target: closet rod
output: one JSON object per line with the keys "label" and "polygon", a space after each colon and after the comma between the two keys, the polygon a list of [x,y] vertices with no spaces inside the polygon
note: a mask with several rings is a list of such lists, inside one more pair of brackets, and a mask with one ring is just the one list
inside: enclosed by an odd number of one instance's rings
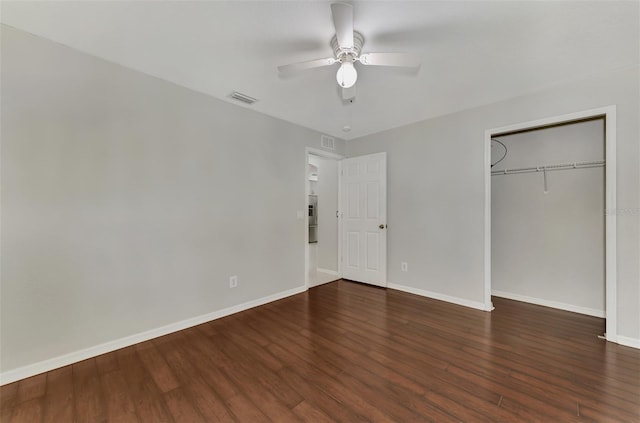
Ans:
{"label": "closet rod", "polygon": [[558,164],[532,167],[509,169],[491,171],[491,175],[504,175],[520,173],[540,172],[549,171],[578,169],[585,168],[604,167],[606,162],[603,160],[595,161],[579,162]]}

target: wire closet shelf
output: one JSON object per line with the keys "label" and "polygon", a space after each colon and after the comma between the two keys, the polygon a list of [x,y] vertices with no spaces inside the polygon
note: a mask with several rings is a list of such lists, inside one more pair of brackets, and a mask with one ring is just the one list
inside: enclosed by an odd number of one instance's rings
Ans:
{"label": "wire closet shelf", "polygon": [[605,160],[599,160],[597,161],[588,161],[568,163],[555,164],[540,166],[516,168],[512,169],[494,170],[490,171],[492,176],[503,175],[537,172],[542,172],[564,170],[581,169],[586,168],[603,167],[607,164]]}

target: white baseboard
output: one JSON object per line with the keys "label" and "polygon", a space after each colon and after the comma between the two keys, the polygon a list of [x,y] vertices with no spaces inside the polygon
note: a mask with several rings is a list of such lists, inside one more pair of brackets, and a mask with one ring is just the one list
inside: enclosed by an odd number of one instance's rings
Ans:
{"label": "white baseboard", "polygon": [[339,276],[339,274],[337,271],[321,268],[319,268],[315,269],[319,272],[325,273],[330,275]]}
{"label": "white baseboard", "polygon": [[15,369],[0,373],[0,386],[65,366],[142,342],[162,336],[217,319],[275,301],[306,291],[306,287],[302,286],[285,291],[213,312],[167,325],[147,331],[111,341],[81,350],[59,356]]}
{"label": "white baseboard", "polygon": [[476,309],[486,311],[491,311],[491,308],[487,308],[484,303],[469,300],[429,291],[393,283],[387,283],[388,288],[410,293],[421,296],[443,301]]}
{"label": "white baseboard", "polygon": [[596,317],[605,318],[606,314],[604,310],[593,309],[559,302],[532,297],[496,290],[492,290],[492,295],[498,297],[510,299],[523,302],[554,308],[577,313]]}
{"label": "white baseboard", "polygon": [[637,339],[618,335],[616,338],[618,344],[634,348],[640,349],[640,339]]}

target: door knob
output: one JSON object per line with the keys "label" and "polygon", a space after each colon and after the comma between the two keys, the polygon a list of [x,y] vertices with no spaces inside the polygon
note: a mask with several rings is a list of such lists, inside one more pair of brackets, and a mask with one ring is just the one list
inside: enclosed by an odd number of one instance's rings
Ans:
{"label": "door knob", "polygon": [[380,224],[379,227],[379,229],[385,229],[386,225],[382,224]]}

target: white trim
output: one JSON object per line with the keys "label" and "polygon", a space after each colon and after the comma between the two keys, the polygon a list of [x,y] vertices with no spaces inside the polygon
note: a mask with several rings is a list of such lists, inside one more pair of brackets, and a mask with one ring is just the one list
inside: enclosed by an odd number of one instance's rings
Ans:
{"label": "white trim", "polygon": [[338,213],[339,216],[338,221],[338,232],[337,236],[338,246],[337,269],[337,275],[340,279],[342,276],[342,264],[343,246],[342,237],[343,224],[342,189],[343,159],[337,161],[338,167]]}
{"label": "white trim", "polygon": [[307,290],[310,286],[309,274],[310,268],[310,262],[309,233],[308,204],[310,192],[309,181],[309,148],[306,148],[304,157],[305,161],[304,174],[304,190],[305,192],[303,214],[304,231],[304,285]]}
{"label": "white trim", "polygon": [[417,295],[451,303],[484,311],[489,311],[492,309],[487,309],[484,303],[465,299],[434,292],[397,284],[393,283],[387,283],[387,289],[393,289]]}
{"label": "white trim", "polygon": [[491,299],[491,253],[492,249],[491,240],[491,195],[491,133],[485,130],[484,161],[485,205],[484,210],[484,225],[485,229],[484,238],[484,308],[490,311],[494,309]]}
{"label": "white trim", "polygon": [[161,327],[125,337],[77,351],[4,372],[0,374],[0,386],[65,366],[103,354],[107,353],[139,343],[185,329],[243,311],[307,291],[305,285],[295,288],[210,313],[177,322]]}
{"label": "white trim", "polygon": [[306,155],[310,155],[309,154],[335,160],[341,160],[345,157],[344,156],[339,154],[311,147],[306,147]]}
{"label": "white trim", "polygon": [[[491,206],[490,139],[495,134],[504,133],[574,121],[601,116],[605,116],[606,136],[605,140],[606,160],[605,176],[606,180],[605,195],[605,210],[610,211],[616,210],[616,169],[617,165],[616,146],[616,106],[612,105],[588,110],[490,129],[485,130],[485,218],[484,291],[485,297],[484,302],[488,308],[491,304]],[[616,245],[617,225],[616,214],[608,211],[605,218],[605,263],[606,271],[605,275],[606,295],[606,337],[608,341],[617,342],[617,277],[616,270],[617,260]]]}
{"label": "white trim", "polygon": [[605,289],[606,301],[605,305],[606,317],[606,337],[608,341],[617,342],[617,248],[617,218],[615,213],[611,212],[616,209],[617,199],[616,200],[617,184],[616,178],[617,170],[616,133],[617,124],[616,119],[616,106],[604,107],[605,117],[605,157],[606,161],[605,174],[605,210],[610,212],[605,215]]}
{"label": "white trim", "polygon": [[640,339],[633,338],[619,335],[618,334],[617,339],[618,344],[634,348],[640,349]]}
{"label": "white trim", "polygon": [[498,297],[534,304],[538,305],[562,310],[582,314],[601,318],[605,318],[605,311],[603,310],[588,308],[560,302],[538,298],[512,293],[496,290],[492,290],[492,295]]}
{"label": "white trim", "polygon": [[[308,161],[309,155],[313,155],[337,161],[338,183],[338,210],[342,211],[341,202],[341,188],[342,166],[342,160],[346,156],[311,147],[306,147],[304,156],[305,164],[304,172],[305,178],[305,205],[307,204],[309,192],[307,180],[309,176],[308,173]],[[304,244],[305,264],[304,268],[305,270],[304,279],[306,290],[310,287],[309,275],[310,265],[309,261],[308,224],[308,213],[305,206],[304,215],[304,223],[305,233]],[[342,266],[341,259],[342,251],[342,247],[340,239],[340,235],[342,230],[342,219],[338,219],[338,240],[337,263],[338,269],[336,275],[341,278]]]}
{"label": "white trim", "polygon": [[338,276],[339,274],[337,271],[333,270],[326,269],[322,268],[317,268],[317,271],[320,272],[325,273],[331,275]]}

